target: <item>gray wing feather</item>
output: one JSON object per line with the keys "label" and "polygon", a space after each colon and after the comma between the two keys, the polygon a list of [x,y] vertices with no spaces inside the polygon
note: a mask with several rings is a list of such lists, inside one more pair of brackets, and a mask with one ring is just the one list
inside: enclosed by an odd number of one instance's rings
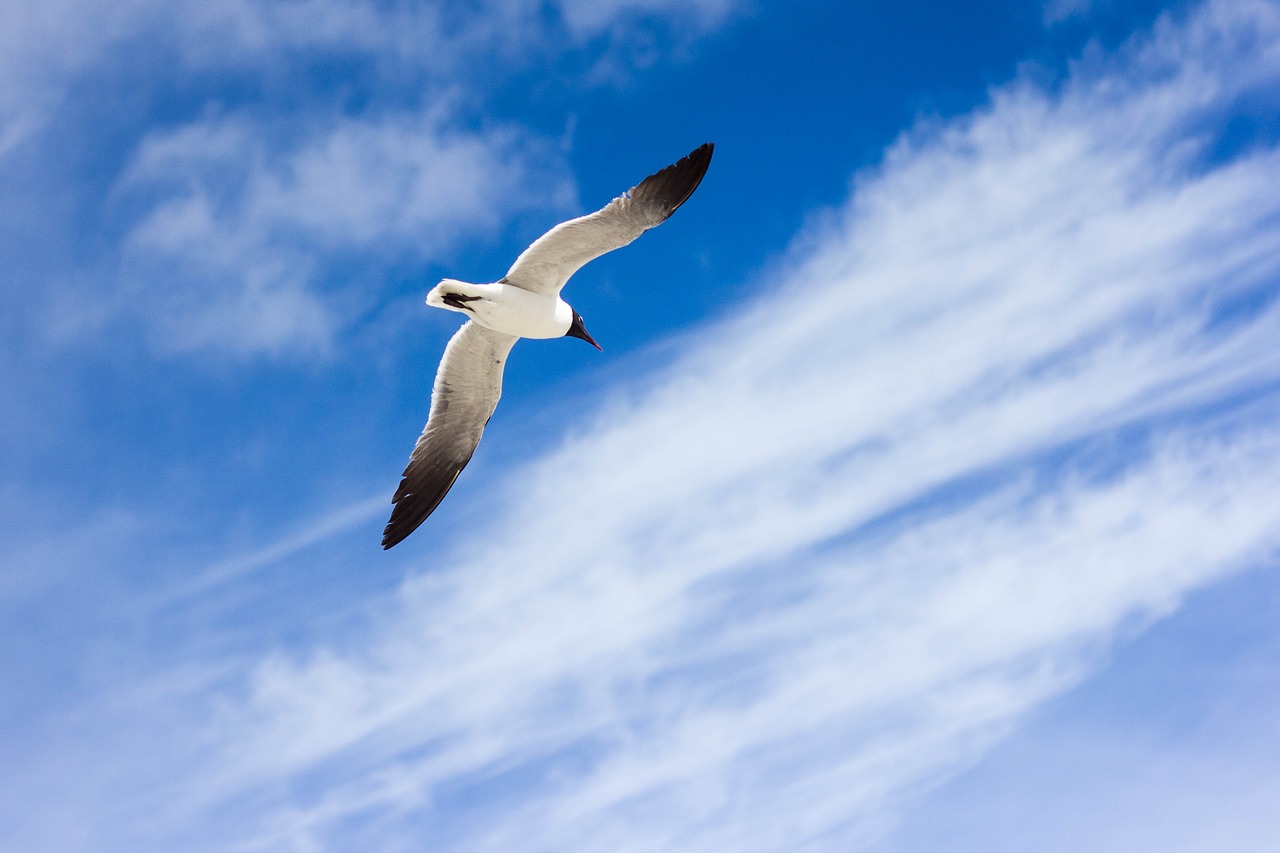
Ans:
{"label": "gray wing feather", "polygon": [[384,549],[392,547],[413,532],[437,507],[470,459],[500,398],[503,372],[507,356],[517,338],[493,331],[469,321],[453,336],[447,346],[435,379],[428,421],[417,443],[393,499],[394,508],[381,540]]}
{"label": "gray wing feather", "polygon": [[646,178],[639,184],[596,212],[559,224],[537,240],[518,257],[504,279],[507,283],[533,292],[557,295],[574,272],[593,259],[630,243],[647,230],[663,222],[693,194],[709,167],[714,145],[706,143],[675,163]]}

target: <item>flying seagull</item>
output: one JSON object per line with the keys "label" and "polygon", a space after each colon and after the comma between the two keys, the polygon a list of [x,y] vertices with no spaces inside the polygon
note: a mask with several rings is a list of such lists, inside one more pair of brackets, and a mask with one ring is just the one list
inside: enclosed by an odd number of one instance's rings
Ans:
{"label": "flying seagull", "polygon": [[500,397],[503,369],[508,354],[517,338],[575,337],[601,349],[585,328],[581,315],[559,297],[567,280],[587,262],[628,244],[665,220],[694,193],[709,166],[714,146],[707,142],[685,157],[650,176],[596,212],[558,224],[527,248],[498,283],[472,284],[445,278],[427,295],[427,304],[468,315],[468,320],[447,344],[434,383],[428,420],[392,500],[394,509],[383,533],[382,546],[389,549],[413,532],[438,506],[472,456]]}

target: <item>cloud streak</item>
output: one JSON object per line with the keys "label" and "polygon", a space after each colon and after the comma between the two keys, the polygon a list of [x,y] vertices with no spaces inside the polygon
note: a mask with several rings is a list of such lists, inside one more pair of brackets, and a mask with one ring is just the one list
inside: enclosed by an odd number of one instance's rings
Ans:
{"label": "cloud streak", "polygon": [[[18,170],[41,160],[41,134],[57,129],[56,158],[106,163],[105,203],[87,202],[75,227],[89,225],[97,256],[49,287],[60,342],[88,340],[104,329],[141,330],[154,351],[204,358],[310,358],[327,353],[377,297],[369,282],[385,279],[389,263],[436,263],[462,243],[462,235],[493,234],[512,217],[535,207],[561,212],[574,201],[575,191],[557,140],[536,131],[488,121],[484,103],[530,67],[599,66],[615,77],[631,73],[632,24],[667,35],[662,48],[645,41],[647,61],[681,51],[716,28],[734,5],[730,0],[683,3],[622,2],[599,8],[572,3],[391,4],[321,0],[282,4],[243,0],[216,6],[135,0],[107,9],[77,0],[40,5],[19,4],[0,13],[0,161]],[[138,126],[146,104],[184,104],[157,125]],[[327,64],[353,69],[340,92],[316,69]],[[364,277],[334,271],[354,268],[366,271]]]}
{"label": "cloud streak", "polygon": [[340,285],[325,284],[322,261],[404,253],[428,262],[454,246],[465,231],[495,231],[502,218],[539,204],[566,205],[574,191],[561,174],[559,153],[511,128],[477,133],[451,130],[443,114],[392,115],[378,119],[342,118],[284,151],[263,138],[261,126],[244,118],[206,119],[175,130],[155,133],[143,140],[117,191],[155,201],[127,238],[123,256],[124,277],[137,286],[125,289],[124,302],[159,324],[157,341],[170,352],[228,351],[241,354],[325,351],[345,323],[331,308]]}
{"label": "cloud streak", "polygon": [[[505,71],[542,62],[569,51],[584,51],[617,67],[608,51],[626,48],[628,39],[619,21],[664,26],[675,43],[685,45],[720,26],[737,4],[732,0],[694,0],[678,4],[664,0],[615,0],[601,5],[579,2],[481,2],[462,6],[443,4],[387,4],[358,0],[307,0],[285,4],[248,0],[217,4],[128,0],[105,8],[91,0],[57,0],[39,4],[9,4],[0,14],[0,151],[0,160],[17,145],[39,133],[58,111],[67,107],[67,91],[90,75],[115,75],[114,60],[126,51],[131,64],[177,60],[166,72],[185,78],[207,73],[288,76],[321,56],[372,65],[374,76],[393,87],[408,78],[419,83],[443,72],[493,64]],[[587,43],[605,33],[614,33],[614,44],[589,50]]]}

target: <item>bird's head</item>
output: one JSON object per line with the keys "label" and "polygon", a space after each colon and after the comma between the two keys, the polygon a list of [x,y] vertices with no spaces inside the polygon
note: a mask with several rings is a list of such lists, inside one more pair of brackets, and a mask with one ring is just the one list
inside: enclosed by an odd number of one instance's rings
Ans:
{"label": "bird's head", "polygon": [[584,340],[602,352],[602,348],[586,330],[582,316],[574,309],[570,327],[564,335]]}

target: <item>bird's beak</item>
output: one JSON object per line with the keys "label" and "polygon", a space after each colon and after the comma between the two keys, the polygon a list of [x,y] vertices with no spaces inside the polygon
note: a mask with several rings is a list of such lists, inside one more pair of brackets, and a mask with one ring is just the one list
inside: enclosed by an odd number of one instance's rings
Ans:
{"label": "bird's beak", "polygon": [[571,336],[585,341],[593,346],[602,353],[603,349],[587,331],[580,315],[575,312],[572,325],[566,333],[566,336]]}
{"label": "bird's beak", "polygon": [[586,330],[582,329],[580,334],[576,336],[590,344],[598,350],[602,352],[602,348]]}

